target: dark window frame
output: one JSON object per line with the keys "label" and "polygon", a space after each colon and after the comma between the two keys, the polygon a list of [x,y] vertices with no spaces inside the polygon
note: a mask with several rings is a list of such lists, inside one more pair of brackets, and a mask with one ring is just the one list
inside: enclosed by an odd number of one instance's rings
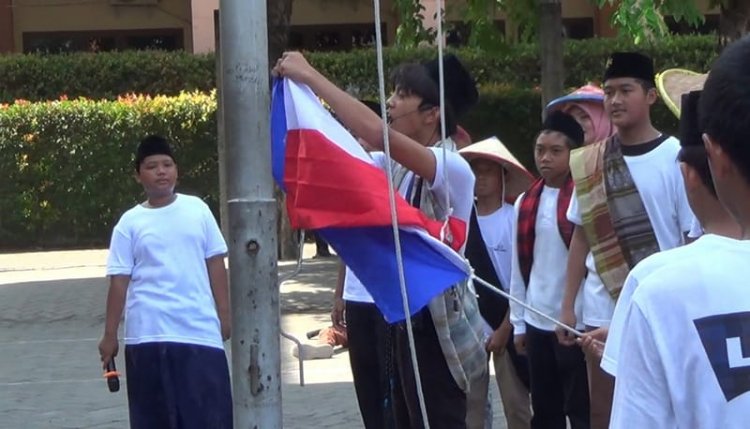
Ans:
{"label": "dark window frame", "polygon": [[[175,51],[184,50],[184,30],[180,28],[157,28],[155,29],[111,30],[75,31],[43,31],[23,32],[22,36],[23,52],[28,53],[38,52],[47,53],[79,52],[90,52],[119,51],[139,49],[161,49]],[[138,47],[137,39],[159,38],[159,37],[172,39],[166,45],[151,47]]]}

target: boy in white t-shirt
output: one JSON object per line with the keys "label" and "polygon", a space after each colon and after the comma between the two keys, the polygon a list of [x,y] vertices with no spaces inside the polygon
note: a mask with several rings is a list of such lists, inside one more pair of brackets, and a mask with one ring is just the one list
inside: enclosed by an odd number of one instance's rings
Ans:
{"label": "boy in white t-shirt", "polygon": [[136,180],[144,187],[147,199],[124,213],[114,229],[107,264],[107,274],[110,278],[104,335],[98,347],[104,368],[118,353],[118,326],[125,306],[125,357],[130,424],[134,428],[231,428],[233,424],[230,377],[222,342],[230,338],[231,324],[226,270],[224,264],[227,247],[214,217],[206,204],[198,198],[174,192],[177,176],[177,169],[169,143],[160,136],[148,136],[138,146],[135,161]]}
{"label": "boy in white t-shirt", "polygon": [[[465,254],[476,275],[500,289],[509,292],[511,280],[512,232],[515,219],[512,202],[531,184],[532,177],[499,139],[493,137],[462,148],[459,153],[469,161],[476,178],[475,193],[476,200],[470,223]],[[531,411],[529,394],[528,365],[525,357],[518,354],[513,344],[513,328],[510,322],[508,300],[481,284],[475,283],[480,314],[488,326],[487,353],[491,353],[508,429],[528,429],[531,421]],[[467,429],[484,429],[487,419],[491,419],[491,406],[487,407],[489,380],[489,365],[485,375],[472,385],[467,400]]]}
{"label": "boy in white t-shirt", "polygon": [[[693,218],[686,199],[683,182],[676,159],[679,148],[679,141],[654,129],[650,119],[650,109],[657,99],[652,59],[637,53],[613,53],[604,76],[605,107],[618,131],[610,138],[574,151],[571,155],[571,170],[576,187],[568,213],[568,219],[577,225],[571,242],[567,271],[566,290],[562,305],[561,321],[571,326],[577,323],[573,305],[583,279],[583,322],[588,332],[609,325],[618,296],[629,271],[641,260],[654,253],[682,245]],[[614,380],[599,367],[599,358],[589,355],[587,359],[591,406],[591,428],[598,429],[608,427]],[[575,344],[575,339],[565,331],[558,329],[558,338],[565,344]]]}
{"label": "boy in white t-shirt", "polygon": [[[560,307],[565,287],[565,264],[574,226],[566,217],[567,208],[572,197],[574,185],[570,175],[569,160],[570,151],[584,143],[584,131],[572,116],[558,111],[549,114],[534,144],[535,162],[541,176],[516,203],[515,208],[517,220],[514,224],[511,294],[520,301],[555,319],[559,318]],[[517,351],[527,354],[530,371],[533,412],[532,428],[564,429],[568,419],[572,429],[588,429],[590,417],[587,375],[584,356],[579,347],[560,345],[556,338],[555,325],[512,301],[510,307]],[[582,301],[579,296],[576,300],[576,309],[579,314]],[[577,329],[583,329],[580,321]]]}
{"label": "boy in white t-shirt", "polygon": [[699,106],[700,127],[718,199],[738,223],[742,231],[741,240],[709,234],[661,259],[661,267],[640,279],[627,312],[617,365],[617,380],[611,428],[747,428],[750,403],[750,297],[747,286],[750,276],[750,244],[747,231],[750,226],[750,154],[748,147],[750,132],[750,38],[746,36],[726,48],[714,64],[704,86]]}
{"label": "boy in white t-shirt", "polygon": [[[468,224],[471,211],[474,178],[468,163],[455,152],[455,144],[451,138],[441,139],[441,121],[445,122],[447,136],[455,133],[457,119],[477,103],[478,94],[474,80],[455,55],[446,55],[443,60],[445,83],[445,117],[441,115],[438,79],[438,62],[404,64],[393,72],[394,91],[388,102],[389,127],[388,134],[394,165],[394,185],[402,196],[432,219],[445,220],[449,214]],[[486,355],[482,342],[482,319],[476,307],[476,298],[469,290],[466,281],[455,285],[436,297],[422,310],[412,316],[415,347],[430,428],[465,428],[466,408],[466,392],[471,382],[483,374]],[[299,52],[286,52],[274,66],[274,75],[288,78],[308,86],[331,106],[344,126],[378,150],[383,149],[383,131],[381,118],[366,106],[336,86],[311,66]],[[393,408],[397,428],[424,427],[405,324],[395,326],[393,354],[395,365]],[[375,163],[385,170],[385,154],[376,151],[372,156]]]}

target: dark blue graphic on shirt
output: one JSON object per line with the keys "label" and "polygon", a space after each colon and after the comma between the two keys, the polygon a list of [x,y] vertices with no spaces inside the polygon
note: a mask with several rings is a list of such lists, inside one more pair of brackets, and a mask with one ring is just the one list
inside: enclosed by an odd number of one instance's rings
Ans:
{"label": "dark blue graphic on shirt", "polygon": [[750,391],[750,312],[742,312],[708,317],[695,320],[695,325],[715,375],[727,401],[730,401],[743,394]]}

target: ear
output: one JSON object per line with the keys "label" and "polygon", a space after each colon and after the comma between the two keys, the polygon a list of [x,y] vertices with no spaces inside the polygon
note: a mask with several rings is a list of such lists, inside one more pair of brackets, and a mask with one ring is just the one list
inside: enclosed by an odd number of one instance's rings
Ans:
{"label": "ear", "polygon": [[732,164],[726,151],[708,134],[704,133],[702,137],[706,151],[710,169],[713,176],[720,179],[727,177],[732,169]]}
{"label": "ear", "polygon": [[658,99],[658,95],[657,90],[656,88],[651,88],[646,91],[646,99],[648,104],[651,105],[655,104]]}
{"label": "ear", "polygon": [[701,185],[701,180],[696,173],[694,169],[685,163],[680,161],[679,165],[682,175],[686,191],[689,193],[694,191],[697,186]]}
{"label": "ear", "polygon": [[423,116],[426,124],[435,124],[439,123],[440,117],[440,110],[439,106],[435,106],[425,111]]}

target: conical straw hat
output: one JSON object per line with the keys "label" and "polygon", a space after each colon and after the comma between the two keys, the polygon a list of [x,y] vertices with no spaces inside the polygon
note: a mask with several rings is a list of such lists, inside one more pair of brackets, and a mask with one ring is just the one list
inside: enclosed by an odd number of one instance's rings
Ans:
{"label": "conical straw hat", "polygon": [[657,75],[656,79],[656,83],[659,93],[670,110],[679,118],[681,110],[681,99],[682,95],[692,91],[702,90],[708,74],[702,74],[688,70],[682,69],[669,69]]}
{"label": "conical straw hat", "polygon": [[506,197],[513,202],[519,195],[527,190],[534,178],[497,137],[491,137],[458,150],[460,154],[469,161],[479,158],[485,159],[499,163],[507,172],[505,184],[505,191]]}

